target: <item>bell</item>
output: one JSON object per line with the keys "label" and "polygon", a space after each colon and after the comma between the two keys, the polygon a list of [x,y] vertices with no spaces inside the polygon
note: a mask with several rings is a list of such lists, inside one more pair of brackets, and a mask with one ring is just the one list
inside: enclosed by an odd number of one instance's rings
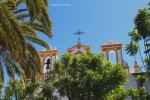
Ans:
{"label": "bell", "polygon": [[47,69],[51,68],[49,66],[49,64],[47,64],[46,69]]}
{"label": "bell", "polygon": [[47,59],[47,62],[44,64],[47,64],[46,69],[50,69],[49,64],[50,66],[50,59]]}
{"label": "bell", "polygon": [[50,59],[47,59],[47,62],[44,64],[50,64]]}

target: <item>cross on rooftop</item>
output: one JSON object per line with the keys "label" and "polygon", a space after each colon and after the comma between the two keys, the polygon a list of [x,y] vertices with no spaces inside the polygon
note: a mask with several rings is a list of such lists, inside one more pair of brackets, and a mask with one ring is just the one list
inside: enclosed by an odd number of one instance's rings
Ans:
{"label": "cross on rooftop", "polygon": [[74,34],[78,35],[78,39],[77,43],[80,44],[81,44],[80,34],[81,35],[85,32],[80,31],[80,29],[75,33]]}

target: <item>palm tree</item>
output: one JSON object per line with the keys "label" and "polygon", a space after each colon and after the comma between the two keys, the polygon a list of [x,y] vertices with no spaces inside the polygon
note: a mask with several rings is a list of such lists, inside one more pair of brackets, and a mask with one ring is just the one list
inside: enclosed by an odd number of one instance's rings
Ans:
{"label": "palm tree", "polygon": [[128,54],[130,55],[128,56],[134,56],[135,62],[136,60],[135,55],[136,55],[138,51],[138,46],[133,42],[135,41],[132,41],[128,44],[126,44],[125,49],[125,50],[127,53]]}
{"label": "palm tree", "polygon": [[131,38],[132,41],[136,41],[134,42],[137,43],[139,52],[142,62],[145,68],[145,66],[144,61],[142,56],[139,44],[139,41],[143,39],[142,38],[138,33],[136,29],[133,29],[131,33],[130,31],[128,34]]}
{"label": "palm tree", "polygon": [[148,48],[147,42],[147,38],[148,38],[150,34],[149,33],[149,26],[147,26],[149,22],[148,20],[149,16],[149,14],[148,9],[144,8],[146,9],[139,9],[138,13],[134,20],[135,25],[139,35],[143,38],[144,42],[145,50],[145,52],[148,59],[150,55],[149,56],[149,52],[146,52]]}
{"label": "palm tree", "polygon": [[[52,37],[51,28],[51,22],[47,12],[47,0],[8,0],[2,0],[4,1],[0,1],[0,75],[2,80],[4,80],[4,76],[3,78],[4,72],[4,68],[6,69],[8,76],[14,78],[16,73],[17,74],[24,80],[27,78],[32,78],[33,76],[37,78],[41,73],[40,59],[38,53],[32,44],[35,43],[39,44],[43,46],[48,49],[50,49],[47,43],[46,43],[37,36],[37,32],[35,31],[39,31],[45,34],[50,38]],[[18,6],[20,6],[20,4],[24,4],[28,8],[18,9]],[[30,20],[25,19],[28,17]]]}
{"label": "palm tree", "polygon": [[[125,50],[127,53],[128,54],[130,55],[128,56],[134,56],[135,62],[137,62],[135,55],[136,55],[138,51],[138,46],[133,42],[135,41],[132,41],[128,44],[126,44],[125,49]],[[140,68],[140,70],[141,70],[141,69]]]}

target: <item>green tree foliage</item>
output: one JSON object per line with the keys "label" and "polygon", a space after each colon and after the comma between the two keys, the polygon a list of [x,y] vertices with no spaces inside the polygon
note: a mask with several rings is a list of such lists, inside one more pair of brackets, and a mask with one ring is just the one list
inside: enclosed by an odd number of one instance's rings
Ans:
{"label": "green tree foliage", "polygon": [[54,93],[56,90],[56,89],[53,84],[54,84],[53,81],[54,80],[50,80],[46,82],[42,85],[42,92],[41,90],[42,97],[43,99],[48,100],[58,100],[58,97],[54,95]]}
{"label": "green tree foliage", "polygon": [[137,82],[139,83],[139,87],[142,87],[144,82],[146,81],[146,77],[143,75],[138,75],[136,78]]}
{"label": "green tree foliage", "polygon": [[133,89],[135,88],[131,87],[127,89],[124,88],[124,86],[119,86],[121,87],[117,88],[116,89],[111,91],[105,98],[105,100],[129,100],[127,99],[132,100],[149,100],[150,96],[147,92],[146,88],[144,87],[140,87],[137,89]]}
{"label": "green tree foliage", "polygon": [[99,100],[104,99],[105,96],[109,94],[112,90],[114,90],[118,88],[126,82],[127,78],[126,72],[120,64],[113,65],[109,62],[105,62],[103,59],[103,55],[101,54],[93,54],[89,52],[85,54],[84,54],[81,56],[71,55],[67,53],[63,54],[61,59],[60,60],[60,61],[57,60],[54,65],[54,69],[57,73],[54,75],[59,76],[56,79],[54,83],[54,85],[58,90],[58,94],[59,92],[60,96],[67,96],[69,100]]}
{"label": "green tree foliage", "polygon": [[39,96],[37,95],[40,84],[37,82],[32,82],[32,81],[28,83],[26,87],[24,87],[21,81],[14,79],[16,80],[11,80],[9,81],[7,86],[5,87],[4,88],[5,92],[4,90],[4,98],[2,99],[7,100],[35,100],[39,98]]}
{"label": "green tree foliage", "polygon": [[132,87],[128,89],[127,92],[128,98],[131,98],[133,100],[149,100],[150,95],[148,94],[145,88],[146,87],[141,87],[137,90],[136,90]]}
{"label": "green tree foliage", "polygon": [[8,82],[8,86],[5,87],[4,95],[4,99],[6,100],[15,99],[16,100],[23,99],[24,95],[24,93],[25,89],[21,83],[22,82],[20,82],[17,80],[11,80]]}
{"label": "green tree foliage", "polygon": [[105,98],[105,100],[125,100],[127,97],[127,92],[124,87],[125,86],[120,86],[114,90],[111,91]]}
{"label": "green tree foliage", "polygon": [[25,88],[25,91],[24,96],[25,94],[24,98],[28,100],[33,100],[39,96],[37,95],[39,91],[38,92],[40,85],[40,83],[36,81],[37,82],[30,81]]}

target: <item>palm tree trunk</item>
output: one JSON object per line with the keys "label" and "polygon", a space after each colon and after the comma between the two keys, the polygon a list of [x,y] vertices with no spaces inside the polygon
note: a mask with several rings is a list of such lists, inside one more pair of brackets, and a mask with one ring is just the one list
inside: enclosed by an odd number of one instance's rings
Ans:
{"label": "palm tree trunk", "polygon": [[139,52],[143,65],[145,65],[141,52],[140,47],[138,41],[137,43],[139,48]]}
{"label": "palm tree trunk", "polygon": [[145,64],[141,53],[140,47],[138,41],[137,43],[139,48],[139,52],[143,65],[144,69],[146,70]]}
{"label": "palm tree trunk", "polygon": [[[146,50],[148,50],[149,49],[147,43],[147,41],[149,41],[148,35],[147,34],[146,43]],[[150,58],[150,53],[148,52],[147,51],[148,57],[149,60]]]}
{"label": "palm tree trunk", "polygon": [[[144,39],[144,44],[145,50],[146,52],[147,48],[146,43],[147,45],[146,39]],[[146,53],[146,57],[148,60],[150,56],[149,56],[147,52]],[[150,67],[148,64],[146,65],[149,67]],[[147,68],[146,71],[147,72],[148,72]]]}
{"label": "palm tree trunk", "polygon": [[[150,37],[148,35],[148,41],[150,41]],[[148,52],[149,58],[150,60],[150,52]],[[149,46],[147,46],[147,51],[149,48]]]}
{"label": "palm tree trunk", "polygon": [[[146,46],[146,42],[144,38],[144,42],[145,52],[147,50],[145,44]],[[148,57],[147,52],[146,54],[147,59]]]}
{"label": "palm tree trunk", "polygon": [[136,58],[134,54],[134,58],[136,62]]}

